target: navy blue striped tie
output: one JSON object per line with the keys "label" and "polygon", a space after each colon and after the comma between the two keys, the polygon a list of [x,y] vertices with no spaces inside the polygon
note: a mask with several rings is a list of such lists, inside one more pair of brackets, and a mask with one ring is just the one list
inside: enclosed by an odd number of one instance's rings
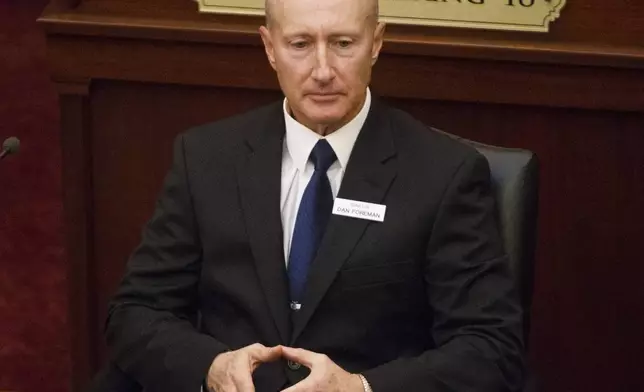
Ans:
{"label": "navy blue striped tie", "polygon": [[337,159],[333,149],[325,139],[319,139],[308,159],[314,164],[315,170],[305,190],[300,203],[297,215],[291,243],[288,268],[291,302],[293,308],[298,309],[302,299],[310,265],[315,257],[332,211],[333,196],[327,173],[328,169]]}

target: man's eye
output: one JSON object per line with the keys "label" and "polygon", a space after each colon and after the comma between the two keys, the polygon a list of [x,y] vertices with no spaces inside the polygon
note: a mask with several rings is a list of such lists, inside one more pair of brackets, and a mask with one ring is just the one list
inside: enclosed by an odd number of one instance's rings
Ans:
{"label": "man's eye", "polygon": [[296,49],[305,49],[308,45],[309,44],[305,41],[297,41],[291,43],[291,46]]}
{"label": "man's eye", "polygon": [[345,48],[349,48],[352,44],[353,43],[349,40],[339,40],[341,41],[337,41],[336,44],[337,46],[344,49]]}

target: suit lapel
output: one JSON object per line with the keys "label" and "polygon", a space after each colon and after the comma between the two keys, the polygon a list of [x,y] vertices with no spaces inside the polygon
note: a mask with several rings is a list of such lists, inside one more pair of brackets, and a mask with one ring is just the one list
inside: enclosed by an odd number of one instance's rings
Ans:
{"label": "suit lapel", "polygon": [[[374,100],[367,120],[355,144],[337,197],[346,199],[378,203],[382,202],[396,174],[394,143],[387,117],[383,116],[382,107]],[[304,329],[341,267],[357,244],[369,224],[378,224],[365,220],[332,215],[316,257],[312,264],[301,310],[293,314],[293,332],[289,344],[292,346]]]}
{"label": "suit lapel", "polygon": [[288,287],[283,250],[283,239],[280,209],[280,186],[283,136],[285,131],[285,127],[280,105],[276,105],[270,112],[261,125],[246,132],[246,141],[249,148],[248,155],[244,156],[238,165],[238,176],[243,212],[258,277],[276,327],[280,340],[274,344],[287,342],[291,331],[290,311],[288,305]]}

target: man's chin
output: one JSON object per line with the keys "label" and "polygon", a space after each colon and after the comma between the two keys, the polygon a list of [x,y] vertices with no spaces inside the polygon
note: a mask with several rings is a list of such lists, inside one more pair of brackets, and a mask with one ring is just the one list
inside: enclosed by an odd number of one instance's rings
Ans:
{"label": "man's chin", "polygon": [[311,105],[306,109],[305,115],[311,120],[319,124],[334,124],[343,119],[346,115],[346,111],[341,107],[334,105]]}
{"label": "man's chin", "polygon": [[318,125],[331,126],[335,125],[342,121],[343,117],[342,116],[327,114],[313,114],[307,118],[314,124]]}

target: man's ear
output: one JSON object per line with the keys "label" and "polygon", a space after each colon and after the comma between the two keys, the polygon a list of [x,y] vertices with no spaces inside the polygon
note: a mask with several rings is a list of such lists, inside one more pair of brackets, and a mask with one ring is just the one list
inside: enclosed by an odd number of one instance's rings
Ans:
{"label": "man's ear", "polygon": [[376,27],[374,34],[374,38],[372,50],[372,65],[374,65],[377,61],[384,42],[384,36],[386,25],[384,22],[379,22]]}
{"label": "man's ear", "polygon": [[269,29],[265,26],[261,26],[259,30],[260,35],[262,39],[267,57],[270,64],[273,69],[276,70],[276,64],[274,51],[274,47]]}

